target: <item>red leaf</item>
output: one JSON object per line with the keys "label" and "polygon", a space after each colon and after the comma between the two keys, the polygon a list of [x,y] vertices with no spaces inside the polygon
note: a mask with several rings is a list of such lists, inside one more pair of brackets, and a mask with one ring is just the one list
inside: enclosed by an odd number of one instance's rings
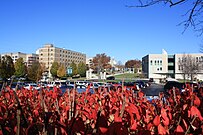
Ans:
{"label": "red leaf", "polygon": [[162,108],[161,111],[162,121],[165,126],[168,126],[169,124],[169,119],[167,115],[166,109]]}
{"label": "red leaf", "polygon": [[158,133],[159,135],[163,135],[167,134],[166,130],[160,123],[158,126]]}
{"label": "red leaf", "polygon": [[191,116],[193,116],[197,115],[199,117],[202,122],[203,118],[203,116],[202,118],[200,111],[196,108],[198,107],[192,106],[191,109],[190,114],[191,112]]}
{"label": "red leaf", "polygon": [[103,127],[99,127],[100,132],[103,134],[105,134],[108,130],[108,128]]}
{"label": "red leaf", "polygon": [[86,87],[86,94],[89,93],[89,92],[91,85],[88,85],[87,89]]}
{"label": "red leaf", "polygon": [[136,130],[137,128],[137,124],[136,119],[130,129],[132,130]]}
{"label": "red leaf", "polygon": [[39,116],[39,114],[38,110],[34,110],[33,112],[35,116]]}
{"label": "red leaf", "polygon": [[153,123],[156,127],[157,126],[160,124],[160,116],[158,115],[154,118]]}
{"label": "red leaf", "polygon": [[186,109],[188,105],[186,104],[183,105],[183,110],[185,110]]}
{"label": "red leaf", "polygon": [[201,103],[200,99],[196,96],[195,95],[194,104],[197,106],[199,106]]}
{"label": "red leaf", "polygon": [[10,95],[7,91],[5,94],[5,99],[6,97],[9,101],[10,99]]}
{"label": "red leaf", "polygon": [[169,124],[169,119],[170,118],[166,117],[162,119],[162,121],[165,126],[168,126]]}
{"label": "red leaf", "polygon": [[143,98],[144,94],[144,93],[140,91],[139,93],[138,91],[138,96],[139,98]]}
{"label": "red leaf", "polygon": [[180,133],[184,133],[185,132],[181,126],[179,125],[178,125],[175,131],[175,132]]}
{"label": "red leaf", "polygon": [[119,116],[119,111],[116,111],[114,119],[115,122],[122,122],[122,118]]}
{"label": "red leaf", "polygon": [[135,114],[136,114],[137,120],[140,120],[141,118],[140,114],[137,107],[133,104],[131,103],[129,103],[130,109],[131,107],[131,112]]}

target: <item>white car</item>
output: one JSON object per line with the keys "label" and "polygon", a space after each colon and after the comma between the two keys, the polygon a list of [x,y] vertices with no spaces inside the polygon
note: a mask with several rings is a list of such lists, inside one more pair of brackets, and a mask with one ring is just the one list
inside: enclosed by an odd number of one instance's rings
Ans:
{"label": "white car", "polygon": [[28,89],[29,90],[33,89],[40,90],[40,87],[36,85],[38,84],[33,83],[27,83],[29,84],[25,84],[24,88]]}

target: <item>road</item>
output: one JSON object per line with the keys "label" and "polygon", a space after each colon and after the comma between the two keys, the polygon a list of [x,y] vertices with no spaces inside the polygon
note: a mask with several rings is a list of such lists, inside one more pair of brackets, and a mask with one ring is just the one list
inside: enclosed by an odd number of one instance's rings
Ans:
{"label": "road", "polygon": [[145,88],[142,89],[142,90],[146,95],[147,96],[158,96],[159,94],[159,92],[164,92],[163,85],[157,84],[152,83],[149,87]]}

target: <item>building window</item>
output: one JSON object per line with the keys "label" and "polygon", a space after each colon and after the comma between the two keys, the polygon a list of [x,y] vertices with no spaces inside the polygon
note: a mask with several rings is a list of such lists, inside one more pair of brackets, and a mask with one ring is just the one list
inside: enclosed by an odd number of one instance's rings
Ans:
{"label": "building window", "polygon": [[153,61],[152,60],[150,61],[151,65],[153,65]]}
{"label": "building window", "polygon": [[160,60],[160,65],[162,65],[162,60]]}
{"label": "building window", "polygon": [[155,61],[155,66],[156,64],[156,59]]}
{"label": "building window", "polygon": [[157,71],[159,71],[159,68],[157,68]]}
{"label": "building window", "polygon": [[162,71],[162,67],[160,67],[160,71]]}
{"label": "building window", "polygon": [[159,64],[159,59],[157,62],[158,66]]}

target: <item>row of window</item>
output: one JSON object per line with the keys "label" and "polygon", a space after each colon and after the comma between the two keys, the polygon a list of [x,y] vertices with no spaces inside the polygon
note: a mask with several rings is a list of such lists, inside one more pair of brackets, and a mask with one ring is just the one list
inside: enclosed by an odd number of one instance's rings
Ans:
{"label": "row of window", "polygon": [[[61,55],[60,53],[60,57],[64,57],[68,58],[66,57],[70,58],[81,59],[83,59],[83,57],[81,57],[77,56],[79,57],[75,56],[65,55]],[[42,56],[43,56],[43,53],[39,54]],[[52,52],[50,55],[53,56]]]}
{"label": "row of window", "polygon": [[[194,58],[196,59],[196,62],[203,62],[203,56],[199,57]],[[187,57],[183,57],[185,58],[178,58],[179,62],[180,62],[183,61],[181,62],[187,61]],[[189,56],[189,58],[190,58],[190,57]]]}
{"label": "row of window", "polygon": [[151,65],[155,64],[153,65],[162,65],[162,60],[154,60],[154,64],[152,59],[150,62]]}
{"label": "row of window", "polygon": [[157,71],[162,71],[162,67],[158,68],[157,67]]}
{"label": "row of window", "polygon": [[[66,63],[63,64],[68,65],[70,65],[73,61],[75,63],[79,63],[81,61],[75,61],[71,60],[70,62]],[[49,62],[47,63],[48,65],[51,64],[52,66],[53,62]]]}
{"label": "row of window", "polygon": [[[62,50],[60,50],[60,53],[63,53],[73,55],[81,55],[79,56],[85,55],[80,53],[68,51]],[[48,53],[49,51],[53,52],[53,49],[48,49]],[[40,52],[43,52],[43,49],[41,49]],[[45,49],[46,51],[44,52],[47,52],[47,49]]]}
{"label": "row of window", "polygon": [[[81,60],[73,60],[73,59],[62,59],[60,58],[60,61],[64,61],[67,62],[68,61],[68,62],[73,62],[74,61],[74,62],[78,62],[78,63],[81,62]],[[40,60],[43,61],[43,60],[47,60],[47,59],[43,59],[42,57]],[[55,60],[53,58],[50,58],[51,61]],[[49,59],[48,60],[49,60]]]}

